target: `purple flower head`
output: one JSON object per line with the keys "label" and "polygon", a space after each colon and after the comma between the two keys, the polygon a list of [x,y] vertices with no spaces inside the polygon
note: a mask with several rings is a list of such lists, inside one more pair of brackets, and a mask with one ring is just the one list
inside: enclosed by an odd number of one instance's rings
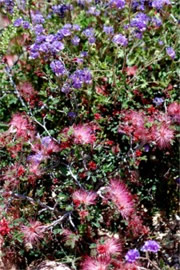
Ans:
{"label": "purple flower head", "polygon": [[176,57],[176,54],[173,48],[172,47],[168,47],[166,50],[166,52],[168,55],[169,56],[173,59]]}
{"label": "purple flower head", "polygon": [[153,103],[157,106],[159,106],[163,104],[164,102],[164,98],[162,97],[156,97],[153,99]]}
{"label": "purple flower head", "polygon": [[151,252],[156,253],[159,251],[160,247],[160,246],[156,241],[152,240],[149,240],[145,242],[141,249],[141,251],[147,252]]}
{"label": "purple flower head", "polygon": [[52,61],[50,65],[50,66],[52,70],[56,75],[56,76],[60,76],[68,74],[67,73],[67,71],[64,65],[61,61],[57,60],[53,61]]}
{"label": "purple flower head", "polygon": [[76,31],[80,31],[81,29],[80,25],[76,24],[73,25],[73,30]]}
{"label": "purple flower head", "polygon": [[152,18],[152,22],[156,27],[160,27],[162,24],[162,20],[160,18],[154,17]]}
{"label": "purple flower head", "polygon": [[41,139],[41,143],[43,146],[43,147],[47,148],[50,143],[52,142],[52,138],[50,136],[46,136]]}
{"label": "purple flower head", "polygon": [[125,0],[110,0],[109,3],[111,7],[114,7],[118,9],[123,9],[125,6]]}
{"label": "purple flower head", "polygon": [[148,22],[149,22],[150,18],[145,14],[141,12],[139,13],[131,20],[130,25],[131,27],[135,27],[138,31],[143,32],[146,30]]}
{"label": "purple flower head", "polygon": [[68,112],[68,117],[73,118],[77,117],[76,116],[76,113],[72,111],[70,112]]}
{"label": "purple flower head", "polygon": [[62,92],[66,94],[68,94],[70,91],[70,85],[67,83],[65,83],[62,88],[61,91]]}
{"label": "purple flower head", "polygon": [[91,44],[94,44],[96,40],[97,39],[93,36],[92,36],[88,38],[88,42]]}
{"label": "purple flower head", "polygon": [[39,44],[45,41],[46,40],[46,36],[44,35],[38,35],[36,38],[35,43],[38,44]]}
{"label": "purple flower head", "polygon": [[145,0],[136,0],[132,1],[132,7],[135,11],[138,10],[144,11],[145,9]]}
{"label": "purple flower head", "polygon": [[100,11],[97,10],[96,7],[93,6],[89,8],[87,12],[87,13],[95,16],[99,16],[100,15]]}
{"label": "purple flower head", "polygon": [[113,38],[113,40],[112,41],[116,44],[118,45],[127,46],[128,42],[127,38],[125,36],[121,34],[116,34]]}
{"label": "purple flower head", "polygon": [[22,18],[19,18],[14,21],[14,25],[15,27],[19,27],[22,26],[23,20]]}
{"label": "purple flower head", "polygon": [[82,32],[84,36],[85,35],[87,38],[94,36],[94,29],[92,28],[88,28],[86,29]]}
{"label": "purple flower head", "polygon": [[27,161],[34,164],[39,164],[44,158],[44,157],[41,151],[40,151],[35,154],[28,156]]}
{"label": "purple flower head", "polygon": [[168,0],[154,0],[152,3],[152,7],[153,7],[159,10],[163,8],[165,4],[166,5],[170,5],[172,3]]}
{"label": "purple flower head", "polygon": [[88,52],[86,51],[82,51],[80,54],[81,57],[87,57],[88,56]]}
{"label": "purple flower head", "polygon": [[50,51],[53,53],[56,53],[64,49],[64,44],[62,42],[58,41],[55,40],[51,45],[50,47]]}
{"label": "purple flower head", "polygon": [[42,33],[44,29],[43,26],[44,25],[38,24],[36,26],[35,24],[34,30],[36,35],[38,35]]}
{"label": "purple flower head", "polygon": [[158,43],[160,46],[164,45],[164,42],[161,40],[160,39]]}
{"label": "purple flower head", "polygon": [[136,261],[140,256],[140,254],[138,250],[136,249],[131,249],[133,250],[129,250],[125,256],[126,261],[130,263],[132,263]]}
{"label": "purple flower head", "polygon": [[144,151],[147,152],[149,152],[150,148],[150,147],[147,143],[144,147]]}
{"label": "purple flower head", "polygon": [[41,13],[37,12],[38,13],[32,14],[32,20],[33,24],[41,24],[45,23],[45,20]]}
{"label": "purple flower head", "polygon": [[71,34],[71,30],[69,28],[65,27],[63,27],[60,31],[60,32],[63,36],[64,37],[70,36]]}
{"label": "purple flower head", "polygon": [[22,25],[24,29],[29,29],[30,27],[30,25],[28,21],[23,21],[23,24]]}
{"label": "purple flower head", "polygon": [[110,35],[114,34],[114,28],[112,26],[108,26],[104,25],[103,27],[103,31],[108,35]]}
{"label": "purple flower head", "polygon": [[91,84],[92,80],[92,77],[90,71],[87,69],[79,70],[81,69],[77,70],[70,76],[70,78],[72,81],[72,87],[78,89],[82,87],[84,83],[87,84]]}
{"label": "purple flower head", "polygon": [[80,38],[78,36],[74,36],[71,41],[72,44],[76,46],[78,46],[80,41]]}

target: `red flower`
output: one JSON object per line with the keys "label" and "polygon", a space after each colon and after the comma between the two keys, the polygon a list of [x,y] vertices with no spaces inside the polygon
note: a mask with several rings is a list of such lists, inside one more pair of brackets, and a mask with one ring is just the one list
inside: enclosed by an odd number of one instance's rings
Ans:
{"label": "red flower", "polygon": [[8,223],[4,217],[0,222],[0,234],[3,236],[7,235],[10,231],[10,229],[8,225]]}
{"label": "red flower", "polygon": [[90,205],[95,204],[95,202],[97,195],[95,192],[89,192],[82,190],[78,190],[76,191],[72,194],[72,198],[74,203],[76,207],[80,206],[82,204],[86,205]]}
{"label": "red flower", "polygon": [[88,168],[91,170],[96,170],[97,166],[95,162],[94,161],[90,161],[88,164]]}
{"label": "red flower", "polygon": [[137,149],[135,153],[137,157],[140,157],[142,155],[142,151],[138,150]]}

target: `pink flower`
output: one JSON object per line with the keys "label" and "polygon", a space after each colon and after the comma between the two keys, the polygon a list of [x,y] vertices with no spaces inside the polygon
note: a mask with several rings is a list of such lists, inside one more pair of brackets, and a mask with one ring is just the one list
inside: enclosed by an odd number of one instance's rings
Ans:
{"label": "pink flower", "polygon": [[86,124],[81,124],[74,126],[73,129],[74,142],[78,144],[93,144],[95,142],[96,138],[94,134],[93,128],[90,125]]}
{"label": "pink flower", "polygon": [[113,238],[109,238],[105,240],[103,244],[99,243],[97,245],[97,251],[99,255],[108,255],[108,256],[117,254],[121,253],[122,248],[121,245],[121,244],[117,239]]}
{"label": "pink flower", "polygon": [[174,137],[174,130],[170,129],[166,124],[163,124],[159,127],[154,127],[153,131],[152,129],[152,134],[155,141],[160,149],[166,148],[170,146],[170,144]]}
{"label": "pink flower", "polygon": [[168,114],[173,117],[173,121],[174,120],[179,123],[180,123],[180,104],[176,103],[178,102],[175,102],[171,103],[168,107]]}
{"label": "pink flower", "polygon": [[108,257],[98,258],[86,257],[85,261],[82,264],[82,270],[108,270],[108,267],[110,263],[110,258]]}
{"label": "pink flower", "polygon": [[24,113],[17,113],[19,114],[14,114],[12,117],[12,119],[9,124],[10,128],[9,128],[8,132],[12,133],[16,133],[17,137],[22,137],[27,140],[29,138],[33,138],[35,134],[33,125],[32,124],[30,121],[29,117]]}
{"label": "pink flower", "polygon": [[30,82],[24,82],[20,83],[17,87],[20,93],[26,102],[27,102],[32,106],[34,106],[35,102],[37,98],[37,93],[34,89],[34,88]]}
{"label": "pink flower", "polygon": [[128,190],[125,184],[122,182],[121,181],[112,179],[108,188],[108,195],[109,199],[113,201],[113,202],[116,206],[120,212],[124,219],[125,217],[126,219],[130,217],[134,211],[134,205],[133,198],[131,194]]}
{"label": "pink flower", "polygon": [[77,207],[82,204],[86,205],[90,205],[95,204],[95,202],[97,195],[95,192],[89,192],[82,190],[78,190],[76,191],[72,194],[72,198],[75,205]]}
{"label": "pink flower", "polygon": [[30,221],[30,225],[28,226],[24,226],[24,224],[21,228],[21,232],[22,231],[24,235],[24,239],[26,243],[29,243],[34,244],[38,242],[39,240],[43,238],[44,234],[45,226],[42,225],[41,222],[37,221]]}

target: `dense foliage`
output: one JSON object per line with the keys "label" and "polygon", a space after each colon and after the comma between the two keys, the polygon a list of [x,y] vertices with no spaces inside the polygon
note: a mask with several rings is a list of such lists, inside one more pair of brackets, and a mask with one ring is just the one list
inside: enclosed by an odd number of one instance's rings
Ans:
{"label": "dense foliage", "polygon": [[180,122],[180,105],[178,101],[178,2],[167,0],[51,0],[47,1],[17,0],[0,0],[0,175],[1,184],[0,195],[0,240],[2,264],[6,265],[17,264],[20,269],[26,269],[33,261],[46,259],[59,261],[72,269],[97,270],[180,269],[175,256],[177,250],[177,242],[167,237],[176,227],[178,203],[178,126]]}

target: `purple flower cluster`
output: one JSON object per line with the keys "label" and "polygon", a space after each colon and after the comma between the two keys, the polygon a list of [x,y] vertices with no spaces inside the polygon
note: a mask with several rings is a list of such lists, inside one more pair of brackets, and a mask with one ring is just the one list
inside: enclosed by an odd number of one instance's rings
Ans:
{"label": "purple flower cluster", "polygon": [[70,77],[70,78],[72,82],[72,87],[76,89],[78,89],[82,87],[84,83],[85,84],[91,84],[92,80],[92,76],[90,71],[87,69],[85,68],[81,70],[80,69],[76,70]]}
{"label": "purple flower cluster", "polygon": [[138,250],[136,249],[131,249],[133,250],[129,250],[125,256],[126,261],[130,263],[132,263],[136,261],[140,256],[140,254]]}
{"label": "purple flower cluster", "polygon": [[59,39],[57,35],[49,34],[51,35],[44,36],[46,35],[41,35],[37,36],[36,40],[34,44],[30,46],[30,54],[31,58],[36,58],[40,56],[40,53],[49,54],[55,54],[64,49],[64,45],[61,41],[57,40]]}
{"label": "purple flower cluster", "polygon": [[160,246],[156,241],[152,240],[148,240],[148,242],[147,240],[143,246],[142,245],[141,251],[147,252],[151,252],[156,253],[159,251],[160,247]]}
{"label": "purple flower cluster", "polygon": [[83,35],[88,38],[88,42],[91,44],[95,43],[96,40],[94,35],[95,35],[94,29],[92,28],[88,28],[86,29],[82,32]]}
{"label": "purple flower cluster", "polygon": [[144,32],[147,28],[148,23],[150,19],[147,15],[141,12],[139,13],[135,16],[136,17],[132,19],[130,23],[130,26],[136,28],[137,31]]}
{"label": "purple flower cluster", "polygon": [[121,34],[118,34],[114,35],[114,36],[112,40],[115,44],[123,46],[127,46],[128,42],[127,38],[123,35]]}
{"label": "purple flower cluster", "polygon": [[[141,249],[141,251],[146,252],[150,252],[157,253],[159,251],[160,247],[160,246],[156,241],[152,240],[149,240],[145,242]],[[130,263],[134,263],[136,260],[140,258],[140,254],[138,250],[136,249],[132,249],[127,252],[125,256],[125,260]]]}
{"label": "purple flower cluster", "polygon": [[125,6],[125,0],[110,0],[109,3],[110,7],[114,7],[118,9],[123,9]]}
{"label": "purple flower cluster", "polygon": [[58,5],[52,6],[52,9],[53,13],[57,14],[58,15],[62,18],[65,16],[65,13],[72,10],[72,5],[62,4],[63,5]]}
{"label": "purple flower cluster", "polygon": [[14,0],[0,0],[0,6],[2,4],[5,8],[7,12],[12,13],[13,13],[14,5]]}
{"label": "purple flower cluster", "polygon": [[35,24],[44,24],[45,22],[45,20],[42,14],[38,11],[36,11],[36,12],[32,14],[32,23]]}
{"label": "purple flower cluster", "polygon": [[29,29],[30,27],[30,25],[28,21],[24,21],[22,18],[19,18],[14,21],[14,26],[17,27],[23,27],[25,29]]}
{"label": "purple flower cluster", "polygon": [[152,3],[152,7],[156,8],[158,10],[162,9],[164,6],[165,5],[169,5],[172,3],[168,0],[154,0]]}
{"label": "purple flower cluster", "polygon": [[52,70],[55,74],[56,76],[60,76],[67,75],[68,73],[64,65],[61,61],[57,60],[53,61],[52,61],[50,65],[50,66]]}
{"label": "purple flower cluster", "polygon": [[108,26],[104,25],[103,27],[103,31],[108,35],[110,35],[114,34],[114,28],[112,26]]}

